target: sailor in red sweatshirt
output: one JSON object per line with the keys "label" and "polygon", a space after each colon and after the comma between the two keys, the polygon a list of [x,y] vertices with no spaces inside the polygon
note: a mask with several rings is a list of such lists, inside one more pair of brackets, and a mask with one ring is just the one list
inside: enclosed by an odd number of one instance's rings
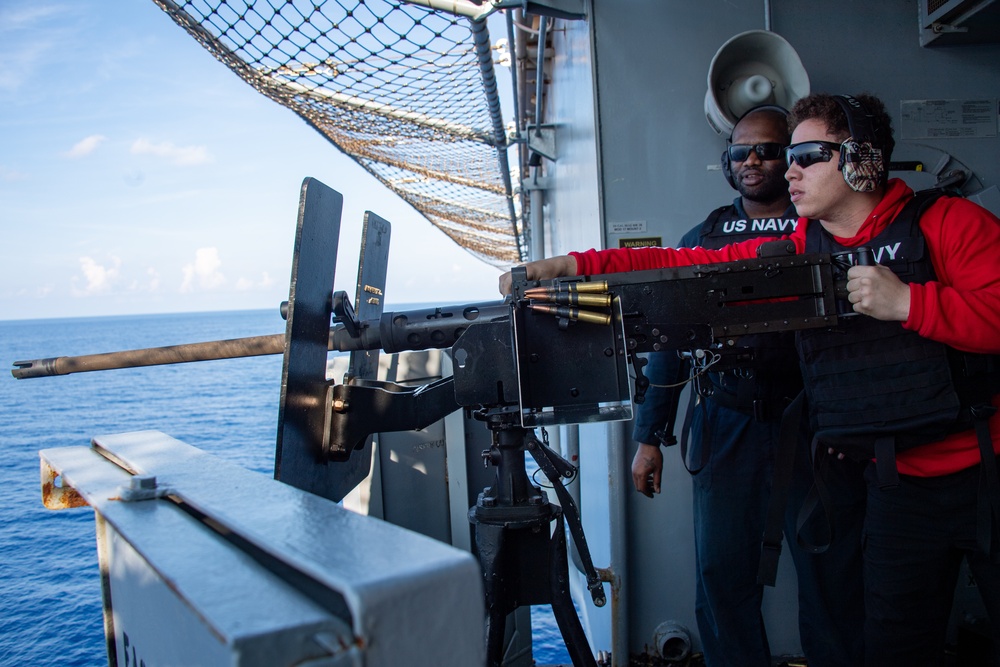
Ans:
{"label": "sailor in red sweatshirt", "polygon": [[[786,149],[788,192],[800,218],[790,238],[798,253],[833,252],[867,245],[874,251],[877,266],[852,266],[848,273],[849,300],[860,317],[848,318],[835,330],[799,332],[798,345],[812,429],[820,441],[841,452],[857,443],[880,447],[866,473],[870,488],[865,520],[866,662],[870,664],[935,665],[942,658],[953,595],[962,559],[967,559],[990,617],[995,651],[1000,660],[1000,497],[996,456],[1000,451],[1000,307],[1000,218],[960,196],[920,197],[900,180],[886,178],[893,143],[890,119],[881,101],[869,95],[845,96],[814,94],[798,102],[792,110],[792,145]],[[754,239],[718,249],[625,248],[576,252],[527,264],[527,278],[537,280],[731,261],[756,257],[757,247],[771,239]],[[500,293],[510,292],[510,273],[500,277]]]}

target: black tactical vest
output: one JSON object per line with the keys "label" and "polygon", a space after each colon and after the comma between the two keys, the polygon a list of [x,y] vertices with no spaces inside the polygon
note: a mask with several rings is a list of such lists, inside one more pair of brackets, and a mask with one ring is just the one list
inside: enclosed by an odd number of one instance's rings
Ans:
{"label": "black tactical vest", "polygon": [[740,212],[734,203],[714,210],[701,225],[698,236],[701,247],[712,249],[718,249],[733,243],[761,237],[778,237],[791,234],[795,229],[798,217],[793,207],[789,207],[779,218],[751,218]]}
{"label": "black tactical vest", "polygon": [[[995,356],[965,354],[903,328],[901,323],[883,321],[863,315],[841,318],[836,328],[799,331],[796,340],[806,390],[811,426],[818,440],[860,461],[875,457],[875,440],[879,440],[880,460],[900,450],[939,440],[948,435],[974,426],[968,407],[996,392],[996,373],[983,373],[995,365]],[[926,244],[918,225],[920,214],[943,193],[932,191],[916,195],[885,230],[869,242],[877,262],[891,269],[905,283],[923,283],[936,279]],[[806,252],[834,253],[849,250],[840,244],[816,222],[810,222],[806,235]]]}
{"label": "black tactical vest", "polygon": [[[836,328],[799,331],[796,337],[814,446],[814,463],[820,461],[827,446],[861,462],[875,460],[878,485],[887,489],[899,484],[895,452],[937,441],[952,433],[975,428],[982,461],[990,462],[994,454],[987,421],[993,410],[989,399],[1000,391],[1000,356],[966,354],[902,328],[900,322],[887,322],[863,315],[840,317]],[[877,262],[888,267],[905,283],[925,283],[936,278],[919,222],[922,212],[945,192],[932,190],[917,193],[887,228],[869,243]],[[795,437],[802,401],[797,399],[784,417],[794,429],[782,424],[782,443],[775,470],[758,574],[758,582],[774,586],[782,538],[782,519],[791,482]],[[982,466],[989,502],[980,504],[976,542],[991,555],[992,516],[1000,516],[1000,486],[995,464]],[[806,253],[835,253],[850,250],[837,243],[816,221],[811,221],[806,231]],[[822,476],[817,470],[816,483],[799,513],[799,528],[810,517],[817,501],[832,508]],[[818,554],[829,545],[802,545]]]}
{"label": "black tactical vest", "polygon": [[[712,384],[724,391],[712,393],[712,398],[726,407],[746,412],[753,412],[758,419],[773,419],[778,417],[785,404],[801,390],[801,377],[790,361],[795,353],[794,335],[790,332],[748,336],[740,338],[740,347],[753,350],[752,360],[734,370],[708,374]],[[713,210],[699,228],[697,245],[707,249],[718,249],[730,244],[757,238],[786,236],[794,231],[798,217],[791,205],[779,218],[753,218],[744,214],[735,203]]]}

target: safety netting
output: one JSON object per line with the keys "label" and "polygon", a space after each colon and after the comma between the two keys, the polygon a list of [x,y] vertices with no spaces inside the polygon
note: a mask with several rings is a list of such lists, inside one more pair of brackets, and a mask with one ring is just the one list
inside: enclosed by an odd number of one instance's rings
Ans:
{"label": "safety netting", "polygon": [[258,91],[297,114],[460,245],[493,266],[508,267],[526,256],[518,203],[512,196],[505,141],[491,112],[475,39],[482,41],[485,24],[416,5],[384,0],[153,0],[212,54]]}

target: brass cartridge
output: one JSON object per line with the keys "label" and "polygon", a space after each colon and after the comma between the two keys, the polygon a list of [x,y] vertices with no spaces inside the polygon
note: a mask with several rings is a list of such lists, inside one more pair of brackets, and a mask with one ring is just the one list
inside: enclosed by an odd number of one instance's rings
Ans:
{"label": "brass cartridge", "polygon": [[610,307],[612,300],[612,295],[608,293],[600,294],[595,294],[572,292],[563,292],[536,298],[542,301],[554,303],[561,305],[574,305],[587,306]]}
{"label": "brass cartridge", "polygon": [[603,325],[608,325],[611,321],[611,315],[582,309],[570,306],[555,306],[548,304],[530,303],[527,307],[541,312],[548,313],[571,320]]}
{"label": "brass cartridge", "polygon": [[572,282],[558,285],[554,287],[539,287],[526,289],[524,293],[527,298],[539,298],[550,295],[560,293],[573,292],[594,294],[608,291],[608,285],[607,281],[593,281],[591,282]]}

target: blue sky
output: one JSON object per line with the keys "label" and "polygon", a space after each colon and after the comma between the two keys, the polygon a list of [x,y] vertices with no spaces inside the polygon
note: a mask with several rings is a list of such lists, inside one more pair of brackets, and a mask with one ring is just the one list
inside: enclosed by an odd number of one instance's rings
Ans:
{"label": "blue sky", "polygon": [[288,110],[260,95],[205,51],[150,0],[82,0],[76,1],[2,0],[0,10],[0,320],[269,308],[286,299],[300,183],[311,175],[344,194],[345,203],[335,287],[354,294],[362,212],[369,208],[393,224],[386,298],[387,305],[421,302],[457,303],[497,299],[497,270],[463,250]]}

